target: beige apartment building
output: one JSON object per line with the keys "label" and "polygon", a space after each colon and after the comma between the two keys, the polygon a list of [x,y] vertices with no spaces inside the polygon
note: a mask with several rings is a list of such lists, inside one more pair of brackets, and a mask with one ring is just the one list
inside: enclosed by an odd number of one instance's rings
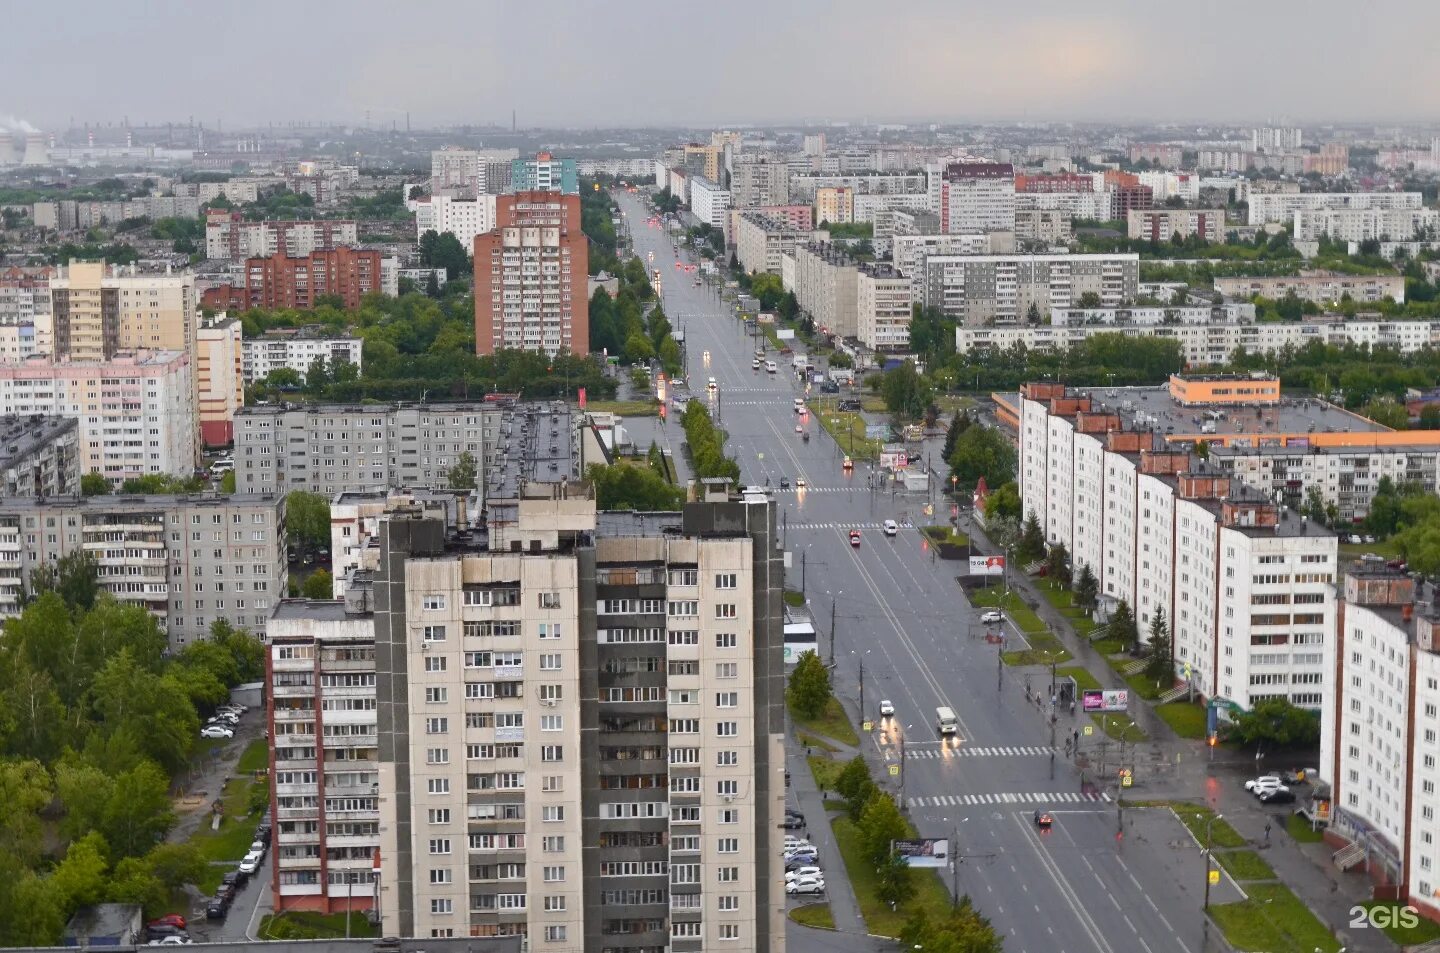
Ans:
{"label": "beige apartment building", "polygon": [[178,350],[194,356],[196,335],[195,317],[196,303],[193,275],[187,272],[143,273],[132,267],[108,266],[103,262],[70,262],[51,281],[55,357],[80,362],[109,361],[117,352],[141,350]]}

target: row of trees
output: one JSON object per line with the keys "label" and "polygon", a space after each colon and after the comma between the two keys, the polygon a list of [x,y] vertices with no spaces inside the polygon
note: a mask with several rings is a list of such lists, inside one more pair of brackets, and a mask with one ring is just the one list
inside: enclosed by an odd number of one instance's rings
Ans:
{"label": "row of trees", "polygon": [[0,815],[0,946],[56,944],[67,919],[78,905],[104,901],[139,902],[156,913],[175,890],[200,878],[206,863],[192,847],[163,843],[175,820],[170,801],[170,778],[185,769],[196,746],[201,717],[226,699],[230,686],[264,676],[264,648],[256,638],[218,621],[209,638],[169,655],[167,638],[143,606],[122,604],[99,591],[94,558],[75,553],[34,578],[32,598],[19,615],[6,621],[0,645],[0,794],[7,807]]}
{"label": "row of trees", "polygon": [[681,418],[694,472],[697,478],[727,478],[738,485],[740,478],[740,467],[734,459],[725,456],[723,447],[724,436],[715,426],[709,412],[699,400],[690,400]]}
{"label": "row of trees", "polygon": [[669,483],[666,465],[658,445],[652,443],[644,465],[622,461],[612,465],[593,465],[587,468],[586,476],[595,488],[597,507],[602,510],[631,510],[641,512],[670,511],[677,510],[685,498],[684,490]]}

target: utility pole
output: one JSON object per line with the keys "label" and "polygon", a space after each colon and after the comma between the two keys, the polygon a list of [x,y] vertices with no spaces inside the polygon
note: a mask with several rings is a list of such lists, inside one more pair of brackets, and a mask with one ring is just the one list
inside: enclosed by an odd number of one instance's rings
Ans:
{"label": "utility pole", "polygon": [[1204,854],[1206,871],[1203,909],[1208,911],[1210,894],[1210,876],[1212,868],[1212,827],[1214,822],[1223,818],[1223,814],[1211,816],[1206,825],[1206,838]]}
{"label": "utility pole", "polygon": [[865,717],[864,692],[864,675],[863,658],[859,662],[859,700],[862,722]]}
{"label": "utility pole", "polygon": [[997,692],[1001,690],[1003,681],[1003,653],[1004,637],[1002,633],[997,643]]}
{"label": "utility pole", "polygon": [[906,803],[905,798],[906,753],[906,749],[907,741],[903,736],[900,740],[900,809],[904,812]]}
{"label": "utility pole", "polygon": [[839,593],[837,591],[836,596],[831,598],[832,606],[830,629],[830,663],[833,668],[837,661],[835,652],[836,626],[836,610]]}
{"label": "utility pole", "polygon": [[952,909],[959,909],[958,870],[960,859],[958,851],[958,826],[953,826],[949,847],[949,853],[951,865]]}
{"label": "utility pole", "polygon": [[806,561],[808,554],[808,550],[802,550],[802,598],[805,594],[806,586],[805,584],[806,576]]}

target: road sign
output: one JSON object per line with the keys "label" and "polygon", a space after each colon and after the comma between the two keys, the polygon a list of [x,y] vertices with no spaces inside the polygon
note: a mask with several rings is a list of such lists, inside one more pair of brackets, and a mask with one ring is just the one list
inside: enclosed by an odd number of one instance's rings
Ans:
{"label": "road sign", "polygon": [[866,732],[872,731],[874,727],[874,723],[870,720],[866,720],[862,722],[862,730]]}
{"label": "road sign", "polygon": [[898,776],[900,773],[900,766],[897,764],[890,764],[889,767],[889,775],[893,777],[894,776]]}
{"label": "road sign", "polygon": [[1212,885],[1218,884],[1220,880],[1220,871],[1217,869],[1210,869],[1208,872],[1208,882]]}
{"label": "road sign", "polygon": [[1122,786],[1127,788],[1132,786],[1133,782],[1133,778],[1127,773],[1121,780]]}
{"label": "road sign", "polygon": [[1085,736],[1089,736],[1093,735],[1094,731],[1094,726],[1086,725],[1083,729],[1083,733]]}

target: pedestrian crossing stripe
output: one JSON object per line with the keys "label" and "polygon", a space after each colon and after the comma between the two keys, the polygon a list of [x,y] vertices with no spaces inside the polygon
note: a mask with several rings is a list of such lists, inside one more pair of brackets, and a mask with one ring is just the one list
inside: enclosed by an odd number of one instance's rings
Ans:
{"label": "pedestrian crossing stripe", "polygon": [[906,750],[906,757],[910,759],[943,759],[957,757],[1005,757],[1048,756],[1054,750],[1048,747],[1031,745],[1032,746],[1006,746],[976,747],[964,746],[941,749],[928,749]]}
{"label": "pedestrian crossing stripe", "polygon": [[[826,522],[824,523],[787,523],[785,528],[794,530],[857,529],[881,530],[884,524],[876,522]],[[900,529],[909,529],[914,528],[907,524],[901,524]]]}
{"label": "pedestrian crossing stripe", "polygon": [[833,493],[859,491],[865,491],[869,488],[862,484],[829,486],[808,486],[802,489],[793,487],[785,489],[766,488],[773,492],[780,493]]}
{"label": "pedestrian crossing stripe", "polygon": [[916,797],[907,799],[908,806],[913,808],[922,807],[969,806],[986,805],[1110,802],[1109,795],[1102,792],[1097,793],[1068,791],[1064,792],[1030,792],[951,795]]}

